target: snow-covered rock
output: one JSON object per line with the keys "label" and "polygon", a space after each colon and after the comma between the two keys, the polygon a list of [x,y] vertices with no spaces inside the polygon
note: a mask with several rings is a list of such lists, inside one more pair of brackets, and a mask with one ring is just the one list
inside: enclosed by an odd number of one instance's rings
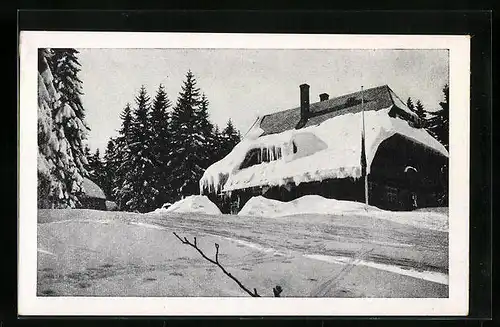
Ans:
{"label": "snow-covered rock", "polygon": [[190,212],[207,214],[214,215],[218,215],[222,214],[218,207],[205,196],[197,195],[193,195],[185,198],[181,200],[176,202],[167,208],[163,207],[155,210],[154,213],[169,212]]}
{"label": "snow-covered rock", "polygon": [[244,216],[279,217],[303,214],[346,215],[352,215],[369,217],[387,220],[409,225],[416,227],[441,231],[448,231],[448,214],[444,211],[424,211],[420,210],[408,212],[397,211],[388,211],[384,210],[358,202],[329,199],[316,195],[307,195],[289,202],[284,202],[270,199],[260,196],[251,198],[240,211],[237,215]]}

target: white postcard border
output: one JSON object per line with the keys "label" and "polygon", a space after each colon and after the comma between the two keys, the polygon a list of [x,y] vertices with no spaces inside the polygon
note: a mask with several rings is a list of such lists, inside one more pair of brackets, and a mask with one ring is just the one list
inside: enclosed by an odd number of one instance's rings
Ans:
{"label": "white postcard border", "polygon": [[[330,35],[280,34],[220,34],[198,33],[138,33],[116,32],[63,32],[21,31],[20,39],[19,144],[19,154],[18,281],[18,315],[71,315],[168,316],[172,315],[191,316],[234,315],[324,316],[337,315],[384,316],[395,315],[456,316],[468,314],[469,193],[469,137],[470,37],[445,35]],[[37,153],[37,49],[46,47],[99,48],[208,48],[299,49],[449,49],[450,75],[450,104],[453,109],[450,113],[449,258],[449,299],[372,299],[368,298],[350,299],[318,298],[151,298],[83,297],[36,297],[37,259],[37,175],[36,171]]]}

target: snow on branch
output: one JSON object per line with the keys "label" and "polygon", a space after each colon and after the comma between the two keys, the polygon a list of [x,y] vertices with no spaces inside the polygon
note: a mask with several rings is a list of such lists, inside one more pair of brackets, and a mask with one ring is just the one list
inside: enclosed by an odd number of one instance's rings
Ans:
{"label": "snow on branch", "polygon": [[[197,245],[197,239],[195,236],[193,242],[191,242],[185,237],[181,238],[177,233],[173,232],[177,239],[179,239],[182,243],[190,246],[197,250],[203,258],[215,265],[219,267],[224,273],[226,275],[236,282],[240,288],[248,294],[253,297],[260,297],[255,287],[252,292],[247,288],[235,277],[224,268],[219,262],[219,244],[215,242],[215,260],[208,257],[205,254]],[[280,297],[281,291],[282,293],[282,288],[278,285],[273,289],[274,297]]]}

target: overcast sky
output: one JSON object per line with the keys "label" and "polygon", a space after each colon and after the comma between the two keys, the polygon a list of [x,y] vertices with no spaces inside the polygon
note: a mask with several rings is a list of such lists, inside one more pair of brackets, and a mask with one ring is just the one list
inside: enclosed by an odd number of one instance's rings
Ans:
{"label": "overcast sky", "polygon": [[128,101],[135,106],[134,98],[143,83],[152,99],[159,84],[163,84],[171,101],[175,103],[185,76],[189,68],[194,73],[198,86],[206,95],[210,103],[209,110],[211,120],[223,128],[229,117],[244,134],[259,115],[299,106],[299,84],[309,83],[311,103],[319,100],[319,94],[326,92],[332,97],[358,91],[362,85],[366,88],[387,84],[404,102],[409,97],[421,100],[427,110],[437,109],[443,96],[441,87],[449,81],[448,52],[444,50],[293,50],[151,49],[78,49],[81,66],[80,78],[83,82],[83,102],[90,127],[89,144],[93,152],[97,147],[103,152],[110,137],[115,136],[120,125],[119,115]]}

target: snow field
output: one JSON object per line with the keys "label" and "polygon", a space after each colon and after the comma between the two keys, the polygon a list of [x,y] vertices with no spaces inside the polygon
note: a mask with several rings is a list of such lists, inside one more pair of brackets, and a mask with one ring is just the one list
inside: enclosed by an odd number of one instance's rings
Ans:
{"label": "snow field", "polygon": [[[191,248],[182,244],[172,235],[173,231],[190,238],[197,236],[199,245],[209,256],[213,255],[214,243],[220,244],[223,266],[247,286],[256,288],[262,296],[272,296],[272,287],[279,285],[283,287],[285,297],[323,296],[344,297],[447,297],[448,289],[445,270],[428,270],[427,266],[444,267],[447,261],[444,247],[436,243],[441,234],[433,231],[420,231],[387,222],[384,228],[365,226],[378,243],[370,241],[374,256],[387,260],[375,261],[369,256],[353,261],[357,253],[366,248],[355,236],[338,234],[339,241],[332,241],[332,231],[321,228],[315,231],[304,227],[319,223],[306,220],[295,221],[294,227],[288,220],[229,216],[211,216],[202,214],[176,215],[171,213],[178,221],[161,216],[91,210],[39,210],[46,218],[37,227],[38,261],[37,296],[218,296],[227,297],[246,296],[235,283]],[[359,229],[356,216],[341,222],[337,220],[322,222],[337,228]],[[378,244],[394,237],[394,233],[404,238],[399,242],[410,244],[411,248],[401,248]],[[304,231],[308,231],[308,238],[304,239]],[[417,244],[426,244],[425,249]]]}

